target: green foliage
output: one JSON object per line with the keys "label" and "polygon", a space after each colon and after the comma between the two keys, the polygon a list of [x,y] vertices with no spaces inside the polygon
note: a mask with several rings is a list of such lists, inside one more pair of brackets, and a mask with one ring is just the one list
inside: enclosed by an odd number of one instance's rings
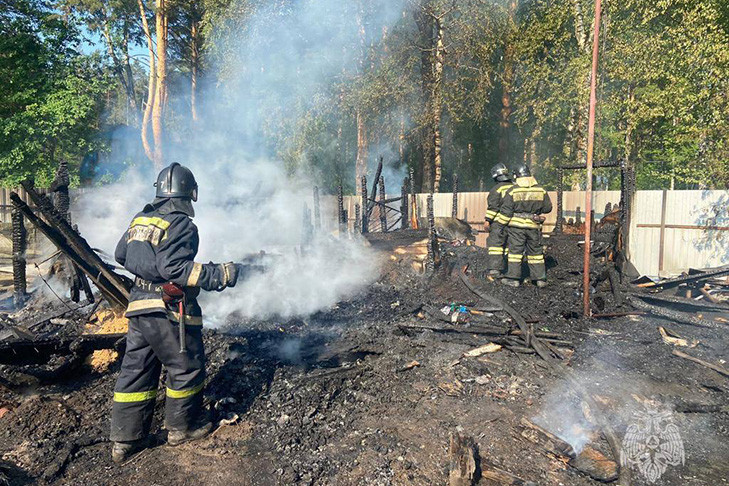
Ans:
{"label": "green foliage", "polygon": [[0,76],[9,82],[3,84],[0,102],[0,185],[11,186],[28,177],[36,177],[41,183],[50,179],[59,159],[65,159],[73,166],[79,166],[84,156],[98,148],[95,136],[99,123],[102,95],[107,86],[103,72],[92,62],[74,51],[75,32],[37,2],[20,2],[0,14],[1,43]]}

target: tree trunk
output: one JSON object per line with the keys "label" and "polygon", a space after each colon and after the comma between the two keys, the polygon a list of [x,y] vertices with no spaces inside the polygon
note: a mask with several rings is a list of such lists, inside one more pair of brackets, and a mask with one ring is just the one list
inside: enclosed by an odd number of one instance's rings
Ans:
{"label": "tree trunk", "polygon": [[433,192],[439,192],[442,175],[442,157],[441,153],[442,143],[441,135],[442,103],[442,96],[443,74],[445,55],[444,32],[442,18],[439,17],[435,19],[435,34],[436,32],[433,73],[432,114],[431,113],[432,127],[433,149],[433,167],[434,171],[433,186]]}
{"label": "tree trunk", "polygon": [[198,121],[197,102],[197,82],[198,74],[199,52],[199,41],[198,22],[193,20],[191,27],[191,114],[193,125]]}
{"label": "tree trunk", "polygon": [[434,24],[430,0],[421,0],[420,5],[414,10],[414,16],[418,29],[420,38],[418,47],[421,52],[421,88],[423,96],[424,110],[423,120],[420,132],[422,159],[422,165],[421,192],[429,192],[433,191],[433,147],[431,111],[432,95],[432,85],[434,58],[434,38],[433,34]]}
{"label": "tree trunk", "polygon": [[366,125],[364,117],[359,109],[358,109],[356,113],[357,137],[356,171],[357,180],[361,180],[361,177],[367,173],[367,167],[368,145]]}
{"label": "tree trunk", "polygon": [[136,101],[133,90],[133,86],[130,86],[129,82],[126,78],[122,63],[117,56],[111,36],[109,26],[109,21],[105,9],[102,9],[103,21],[102,31],[106,44],[108,53],[112,61],[113,69],[115,74],[126,93],[128,105],[136,118],[137,108]]}
{"label": "tree trunk", "polygon": [[498,145],[499,153],[499,161],[507,166],[511,163],[510,154],[511,143],[510,139],[511,129],[511,116],[513,110],[511,100],[515,72],[514,63],[514,43],[516,39],[517,30],[515,17],[517,4],[516,0],[512,0],[509,4],[509,33],[507,36],[503,60],[504,63],[503,68],[501,106],[499,126],[499,141]]}
{"label": "tree trunk", "polygon": [[130,62],[128,46],[129,41],[128,34],[129,27],[126,21],[124,23],[124,39],[121,48],[123,56],[123,63],[125,75],[127,80],[128,94],[130,97],[130,106],[133,111],[133,122],[135,126],[139,120],[139,109],[136,97],[134,78]]}
{"label": "tree trunk", "polygon": [[167,21],[166,0],[156,0],[156,15],[157,59],[157,75],[155,96],[152,113],[152,126],[154,138],[154,164],[156,169],[160,171],[164,164],[163,137],[163,112],[166,101],[167,93],[167,69],[166,62],[167,40]]}
{"label": "tree trunk", "polygon": [[147,40],[149,56],[149,71],[147,100],[144,109],[141,130],[141,138],[145,153],[149,160],[154,162],[154,153],[149,140],[149,127],[151,120],[152,110],[154,103],[156,88],[156,69],[155,54],[153,42],[147,19],[144,5],[142,0],[137,0],[143,31]]}

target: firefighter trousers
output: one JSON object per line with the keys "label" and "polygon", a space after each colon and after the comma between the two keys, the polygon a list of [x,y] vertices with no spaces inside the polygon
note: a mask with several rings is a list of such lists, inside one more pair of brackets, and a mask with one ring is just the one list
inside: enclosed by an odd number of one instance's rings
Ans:
{"label": "firefighter trousers", "polygon": [[165,412],[165,423],[168,430],[186,431],[194,426],[202,413],[203,385],[205,377],[205,356],[202,338],[202,326],[186,326],[186,353],[180,353],[178,325],[162,314],[130,317],[126,343],[126,350],[114,391],[110,440],[118,442],[126,442],[145,438],[150,432],[162,366],[167,369]]}
{"label": "firefighter trousers", "polygon": [[505,258],[508,253],[507,248],[507,228],[504,224],[494,221],[490,223],[489,235],[487,239],[488,258],[487,263],[487,270],[497,270],[503,273],[506,267],[506,263]]}
{"label": "firefighter trousers", "polygon": [[546,280],[546,271],[542,240],[541,228],[528,229],[522,228],[508,227],[508,263],[507,278],[520,280],[522,276],[522,262],[525,256],[528,264],[530,278],[533,280]]}

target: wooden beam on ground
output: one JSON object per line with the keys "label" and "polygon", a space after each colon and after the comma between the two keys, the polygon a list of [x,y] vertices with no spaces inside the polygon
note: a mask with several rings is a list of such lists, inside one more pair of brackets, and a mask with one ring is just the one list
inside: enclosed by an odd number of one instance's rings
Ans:
{"label": "wooden beam on ground", "polygon": [[713,364],[695,357],[689,355],[678,350],[673,350],[672,355],[691,361],[713,370],[722,375],[729,378],[729,370],[718,365]]}

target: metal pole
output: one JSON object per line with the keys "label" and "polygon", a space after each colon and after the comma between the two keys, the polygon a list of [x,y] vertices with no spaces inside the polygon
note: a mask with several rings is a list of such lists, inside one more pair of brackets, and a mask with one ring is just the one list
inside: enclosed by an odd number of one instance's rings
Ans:
{"label": "metal pole", "polygon": [[587,166],[586,204],[585,211],[586,215],[585,228],[584,262],[583,267],[583,313],[585,317],[590,317],[591,313],[590,302],[590,267],[591,239],[592,211],[592,184],[596,105],[596,86],[598,65],[599,47],[599,33],[601,10],[601,0],[595,0],[595,13],[591,76],[590,87],[589,120],[588,129]]}

